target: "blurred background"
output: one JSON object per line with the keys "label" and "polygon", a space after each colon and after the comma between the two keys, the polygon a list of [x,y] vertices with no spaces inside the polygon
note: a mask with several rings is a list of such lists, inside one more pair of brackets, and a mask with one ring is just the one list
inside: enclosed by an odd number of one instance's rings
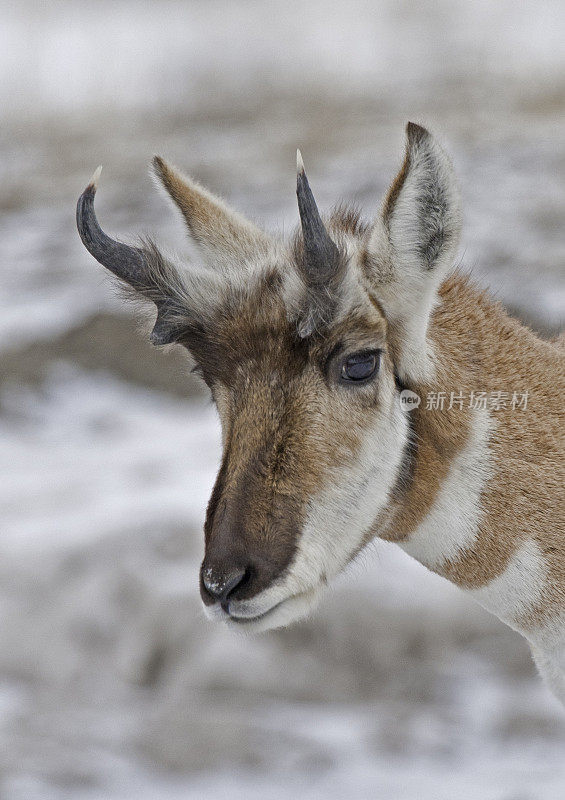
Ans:
{"label": "blurred background", "polygon": [[216,414],[180,351],[158,352],[147,343],[147,326],[120,300],[103,270],[80,245],[74,222],[75,202],[97,164],[105,165],[96,205],[103,227],[126,238],[144,232],[182,253],[188,248],[182,224],[155,190],[146,172],[152,153],[161,153],[269,229],[289,231],[296,225],[294,150],[300,145],[320,206],[327,209],[341,198],[356,202],[373,216],[402,159],[404,123],[411,118],[436,130],[452,154],[461,184],[466,220],[461,255],[464,266],[516,313],[544,335],[556,331],[565,317],[565,7],[562,0],[439,0],[351,0],[347,4],[289,0],[35,1],[0,2],[0,792],[2,800],[158,800],[288,798],[431,800],[553,800],[565,796],[565,716],[535,674],[526,643],[452,588],[388,544],[375,546],[335,584],[313,618],[288,630],[246,639],[214,626],[202,616],[197,588],[204,508],[220,455]]}

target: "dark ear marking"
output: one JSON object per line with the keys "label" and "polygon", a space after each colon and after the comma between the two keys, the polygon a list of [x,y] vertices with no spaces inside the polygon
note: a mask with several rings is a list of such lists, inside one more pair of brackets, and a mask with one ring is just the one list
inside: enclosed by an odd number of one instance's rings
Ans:
{"label": "dark ear marking", "polygon": [[392,213],[404,184],[410,168],[410,148],[407,147],[403,164],[399,172],[391,186],[386,197],[383,210],[383,220],[388,231],[390,228],[390,221]]}
{"label": "dark ear marking", "polygon": [[421,143],[425,138],[431,138],[429,133],[426,128],[410,121],[406,124],[406,134],[409,145],[413,146]]}
{"label": "dark ear marking", "polygon": [[387,228],[390,216],[410,170],[413,149],[422,143],[426,138],[430,138],[429,132],[423,127],[412,122],[408,122],[406,128],[406,145],[405,158],[401,169],[390,188],[384,203],[383,216]]}

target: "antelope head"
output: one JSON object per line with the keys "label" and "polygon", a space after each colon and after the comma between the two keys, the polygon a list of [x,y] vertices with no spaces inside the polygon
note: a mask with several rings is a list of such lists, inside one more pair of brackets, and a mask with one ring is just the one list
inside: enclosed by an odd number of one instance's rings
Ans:
{"label": "antelope head", "polygon": [[298,155],[297,194],[301,227],[289,243],[270,236],[156,156],[153,171],[182,214],[201,256],[200,265],[178,264],[149,242],[133,248],[109,238],[99,227],[93,207],[97,175],[78,201],[77,220],[80,237],[92,255],[123,282],[158,307],[151,339],[155,344],[178,343],[188,350],[215,400],[222,426],[223,458],[206,513],[205,552],[200,574],[200,594],[209,615],[240,629],[259,630],[282,626],[308,612],[329,580],[344,568],[377,532],[375,524],[402,474],[410,437],[407,415],[398,400],[401,387],[426,377],[433,362],[426,333],[438,286],[452,262],[458,239],[460,206],[449,159],[425,128],[408,124],[405,161],[374,223],[363,225],[355,213],[340,209],[323,222]]}

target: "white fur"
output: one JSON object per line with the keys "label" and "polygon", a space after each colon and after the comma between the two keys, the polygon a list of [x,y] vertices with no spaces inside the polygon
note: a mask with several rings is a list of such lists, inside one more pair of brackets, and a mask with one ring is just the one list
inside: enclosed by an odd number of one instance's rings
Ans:
{"label": "white fur", "polygon": [[410,555],[432,570],[439,570],[448,561],[455,560],[466,550],[472,547],[476,539],[481,518],[480,498],[486,484],[492,474],[491,456],[488,444],[492,423],[487,410],[474,411],[469,441],[453,460],[449,471],[425,519],[406,541],[399,542],[400,546]]}
{"label": "white fur", "polygon": [[556,662],[563,671],[565,671],[565,610],[553,617],[547,622],[536,630],[534,635],[528,637],[535,646],[547,653],[551,653]]}
{"label": "white fur", "polygon": [[532,644],[532,652],[537,667],[539,671],[549,688],[560,701],[565,705],[565,636],[556,654],[554,651],[545,651]]}
{"label": "white fur", "polygon": [[[458,246],[461,218],[459,194],[453,169],[449,157],[435,140],[428,134],[416,143],[408,143],[407,154],[410,158],[410,167],[390,213],[376,220],[369,237],[367,248],[372,257],[374,287],[387,317],[395,331],[397,352],[397,368],[402,379],[429,380],[433,373],[433,356],[426,336],[429,318],[437,301],[437,289],[452,266]],[[425,262],[421,254],[422,226],[434,227],[434,220],[439,228],[448,235],[432,264]],[[445,203],[445,210],[437,217],[421,212],[420,203],[430,190],[437,190]]]}
{"label": "white fur", "polygon": [[390,404],[387,410],[379,412],[371,430],[366,433],[361,450],[349,466],[338,471],[321,492],[310,500],[309,510],[294,558],[284,577],[253,598],[230,604],[230,613],[236,617],[251,618],[273,609],[265,618],[248,622],[259,630],[281,626],[306,613],[314,604],[327,581],[343,569],[359,549],[379,513],[385,506],[397,475],[408,433],[406,418],[391,385],[386,388]]}
{"label": "white fur", "polygon": [[478,602],[512,627],[517,627],[517,621],[524,616],[541,601],[547,582],[547,569],[544,557],[540,547],[534,540],[529,539],[524,542],[513,554],[503,572],[486,585],[478,589],[470,590],[469,594]]}
{"label": "white fur", "polygon": [[531,633],[526,634],[530,641],[535,662],[542,676],[550,688],[565,706],[565,612],[561,612]]}
{"label": "white fur", "polygon": [[[395,337],[396,351],[395,355],[399,377],[406,381],[431,382],[435,373],[433,348],[427,337],[429,318],[437,302],[436,287],[435,283],[427,282],[421,274],[412,283],[410,290],[400,283],[393,283],[378,289],[378,298],[385,313],[397,333]],[[396,309],[401,309],[401,319]]]}
{"label": "white fur", "polygon": [[332,578],[342,569],[362,543],[364,537],[385,505],[397,475],[405,442],[408,434],[406,419],[398,403],[393,398],[393,415],[386,421],[380,418],[366,436],[361,451],[355,461],[316,497],[311,500],[309,513],[299,542],[298,551],[291,569],[291,578],[298,585],[312,585],[313,581]]}

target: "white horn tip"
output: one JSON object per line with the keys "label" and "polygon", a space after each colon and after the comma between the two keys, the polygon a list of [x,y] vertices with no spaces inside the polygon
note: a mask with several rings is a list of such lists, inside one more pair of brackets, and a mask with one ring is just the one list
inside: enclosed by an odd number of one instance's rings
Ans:
{"label": "white horn tip", "polygon": [[102,169],[102,165],[99,165],[93,174],[89,182],[88,186],[94,188],[95,191],[97,189],[100,176]]}
{"label": "white horn tip", "polygon": [[304,173],[304,164],[303,160],[302,155],[299,149],[297,149],[296,156],[297,169],[297,173]]}

